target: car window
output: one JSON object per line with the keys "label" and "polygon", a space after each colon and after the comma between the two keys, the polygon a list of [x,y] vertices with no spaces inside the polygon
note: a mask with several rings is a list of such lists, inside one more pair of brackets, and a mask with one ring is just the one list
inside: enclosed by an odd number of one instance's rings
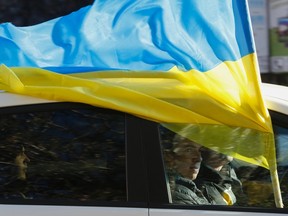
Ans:
{"label": "car window", "polygon": [[[195,143],[180,136],[160,125],[159,124],[160,139],[167,180],[169,186],[171,198],[170,203],[181,206],[210,205],[217,205],[223,207],[228,206],[237,208],[250,209],[276,209],[269,170],[249,163],[219,155],[203,147],[195,149]],[[288,128],[274,124],[275,136],[277,151],[278,169],[283,200],[284,204],[284,208],[288,206],[288,158],[287,154],[288,146]],[[215,166],[206,158],[213,159],[213,163],[222,166]],[[225,159],[227,161],[221,165],[220,161]]]}
{"label": "car window", "polygon": [[31,200],[49,204],[53,203],[71,201],[77,201],[77,205],[88,202],[95,201],[127,201],[126,189],[125,148],[125,115],[122,113],[101,111],[93,109],[77,108],[69,108],[69,109],[21,112],[0,114],[0,138],[1,142],[0,165],[0,199],[13,202],[13,200]]}

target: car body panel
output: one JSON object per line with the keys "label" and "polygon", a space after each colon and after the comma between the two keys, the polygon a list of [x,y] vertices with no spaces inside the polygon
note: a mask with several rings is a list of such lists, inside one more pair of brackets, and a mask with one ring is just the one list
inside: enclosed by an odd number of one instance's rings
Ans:
{"label": "car body panel", "polygon": [[[230,216],[241,216],[245,214],[245,215],[250,216],[262,216],[266,214],[264,213],[265,214],[258,212],[247,212],[227,211],[223,211],[199,210],[183,210],[176,209],[178,210],[172,209],[168,209],[170,210],[164,209],[150,209],[150,216],[180,216],[178,215],[185,216]],[[269,213],[269,216],[278,216],[283,214],[277,213]]]}
{"label": "car body panel", "polygon": [[32,205],[0,205],[0,207],[2,214],[7,215],[14,216],[18,215],[25,216],[49,216],[53,215],[70,216],[114,216],[148,216],[148,208],[129,208],[109,207],[75,206],[54,206]]}

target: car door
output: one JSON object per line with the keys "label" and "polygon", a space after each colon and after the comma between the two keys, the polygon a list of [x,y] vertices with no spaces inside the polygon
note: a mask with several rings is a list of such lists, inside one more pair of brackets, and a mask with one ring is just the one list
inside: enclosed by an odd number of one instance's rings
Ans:
{"label": "car door", "polygon": [[27,215],[31,216],[60,215],[78,216],[83,215],[126,215],[148,216],[147,197],[146,166],[142,155],[141,141],[138,127],[138,118],[132,117],[124,113],[75,103],[47,103],[21,106],[11,106],[0,109],[0,137],[1,141],[0,164],[0,207],[2,215]]}
{"label": "car door", "polygon": [[[157,197],[155,194],[152,202],[149,202],[149,214],[152,216],[195,215],[244,215],[279,215],[284,213],[288,213],[287,207],[288,203],[287,193],[288,195],[288,159],[287,155],[288,147],[288,116],[274,111],[270,110],[274,129],[277,152],[278,170],[284,206],[283,209],[276,208],[273,193],[269,170],[238,160],[234,160],[232,164],[238,177],[241,181],[241,189],[236,193],[237,197],[237,202],[233,205],[203,205],[173,204],[171,197],[171,188],[169,180],[166,173],[157,172],[163,176],[164,181],[166,181],[166,185],[160,184],[162,189],[158,189],[158,193],[168,193],[168,197]],[[164,156],[163,150],[169,141],[174,136],[173,133],[168,131],[159,124],[157,125],[159,132],[159,142],[162,150],[162,161]],[[166,165],[164,160],[164,171]]]}

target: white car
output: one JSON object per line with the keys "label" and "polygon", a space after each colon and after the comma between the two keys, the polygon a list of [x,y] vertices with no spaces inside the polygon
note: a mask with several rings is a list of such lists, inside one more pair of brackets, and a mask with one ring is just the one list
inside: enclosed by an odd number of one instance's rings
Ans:
{"label": "white car", "polygon": [[288,203],[288,87],[267,84],[263,84],[262,89],[265,102],[271,114],[276,139],[279,179],[285,208],[281,209],[275,207],[269,172],[263,168],[238,163],[237,174],[243,185],[243,194],[237,198],[237,204],[232,206],[214,205],[209,206],[193,205],[178,205],[171,203],[171,196],[162,158],[161,146],[165,140],[159,138],[159,127],[157,123],[141,119],[128,114],[82,104],[50,101],[3,92],[0,93],[0,174],[0,207],[1,215],[42,216],[60,215],[65,216],[117,216],[135,216],[214,215],[279,215],[288,212],[285,207]]}

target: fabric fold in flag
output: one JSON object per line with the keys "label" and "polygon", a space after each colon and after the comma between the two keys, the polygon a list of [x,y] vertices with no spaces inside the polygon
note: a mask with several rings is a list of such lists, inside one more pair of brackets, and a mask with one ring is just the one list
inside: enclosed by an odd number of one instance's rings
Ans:
{"label": "fabric fold in flag", "polygon": [[33,26],[17,27],[8,23],[0,25],[0,39],[2,47],[0,51],[0,89],[11,92],[54,100],[80,102],[130,113],[137,116],[161,123],[169,129],[203,145],[247,162],[269,168],[275,165],[275,149],[270,116],[264,104],[260,89],[260,80],[257,60],[246,1],[242,0],[183,0],[152,0],[132,1],[128,0],[116,1],[97,0],[93,4],[68,15]]}

